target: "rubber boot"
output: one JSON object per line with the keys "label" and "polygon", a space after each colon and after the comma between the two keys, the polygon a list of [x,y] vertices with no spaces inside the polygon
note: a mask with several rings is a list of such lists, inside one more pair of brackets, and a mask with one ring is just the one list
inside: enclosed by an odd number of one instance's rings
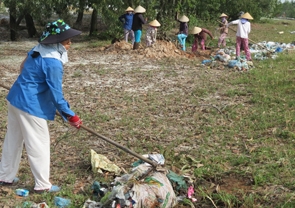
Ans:
{"label": "rubber boot", "polygon": [[133,50],[135,50],[139,48],[139,43],[137,42],[135,42],[133,46]]}

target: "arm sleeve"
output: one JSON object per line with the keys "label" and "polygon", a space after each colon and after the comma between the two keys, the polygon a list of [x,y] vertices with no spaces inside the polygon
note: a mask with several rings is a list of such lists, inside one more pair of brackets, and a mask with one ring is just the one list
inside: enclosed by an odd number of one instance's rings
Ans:
{"label": "arm sleeve", "polygon": [[61,62],[57,60],[49,61],[49,59],[48,58],[47,64],[47,68],[45,71],[46,78],[46,82],[50,90],[50,93],[51,99],[58,111],[62,116],[65,120],[67,120],[66,116],[74,116],[75,114],[70,108],[69,104],[68,103],[64,98],[62,90],[63,67]]}
{"label": "arm sleeve", "polygon": [[206,32],[211,38],[212,39],[213,39],[213,35],[212,34],[209,30],[205,29],[203,29],[205,33]]}
{"label": "arm sleeve", "polygon": [[121,15],[118,19],[123,23],[124,23],[125,15],[124,13],[123,15]]}
{"label": "arm sleeve", "polygon": [[138,16],[140,20],[141,20],[142,24],[146,24],[146,22],[141,14],[139,15]]}
{"label": "arm sleeve", "polygon": [[239,23],[239,20],[235,20],[229,23],[228,24],[228,25],[237,24]]}

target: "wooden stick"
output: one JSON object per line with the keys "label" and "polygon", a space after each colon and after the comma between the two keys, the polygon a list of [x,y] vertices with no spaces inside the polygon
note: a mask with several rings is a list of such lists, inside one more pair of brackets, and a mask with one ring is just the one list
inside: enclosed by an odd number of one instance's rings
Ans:
{"label": "wooden stick", "polygon": [[[150,164],[154,167],[156,167],[159,165],[155,162],[154,162],[147,158],[143,157],[143,156],[136,153],[124,146],[102,135],[101,135],[90,128],[89,128],[84,125],[80,125],[81,128],[95,135],[101,139],[102,139],[107,142],[110,143],[120,149],[128,153],[141,160]],[[11,89],[7,86],[1,83],[0,82],[0,86],[8,90],[10,90]],[[57,112],[55,113],[59,116],[62,116]]]}

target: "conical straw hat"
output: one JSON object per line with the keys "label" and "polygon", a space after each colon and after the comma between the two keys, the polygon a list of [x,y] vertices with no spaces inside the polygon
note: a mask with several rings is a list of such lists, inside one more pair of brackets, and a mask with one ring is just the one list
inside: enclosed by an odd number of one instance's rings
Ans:
{"label": "conical straw hat", "polygon": [[251,20],[253,20],[253,17],[247,12],[241,16],[241,18]]}
{"label": "conical straw hat", "polygon": [[158,27],[162,26],[161,25],[156,19],[152,21],[148,24],[151,26]]}
{"label": "conical straw hat", "polygon": [[128,11],[132,11],[133,13],[134,9],[133,8],[129,6],[125,11],[128,12]]}
{"label": "conical straw hat", "polygon": [[179,20],[181,22],[189,22],[189,18],[187,16],[183,15]]}
{"label": "conical straw hat", "polygon": [[203,30],[199,27],[194,27],[191,33],[192,34],[197,34],[201,32]]}
{"label": "conical straw hat", "polygon": [[139,6],[136,7],[134,11],[136,13],[145,13],[146,11],[146,9],[139,5]]}
{"label": "conical straw hat", "polygon": [[223,12],[220,16],[220,18],[223,17],[229,17],[224,13]]}

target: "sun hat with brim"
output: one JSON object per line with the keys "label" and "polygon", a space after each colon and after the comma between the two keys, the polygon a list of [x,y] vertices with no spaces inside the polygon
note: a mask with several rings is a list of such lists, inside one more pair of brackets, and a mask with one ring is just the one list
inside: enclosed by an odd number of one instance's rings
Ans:
{"label": "sun hat with brim", "polygon": [[146,9],[139,5],[139,6],[136,7],[134,11],[136,13],[145,13],[146,11]]}
{"label": "sun hat with brim", "polygon": [[247,12],[241,16],[241,18],[251,20],[253,20],[253,17]]}
{"label": "sun hat with brim", "polygon": [[225,17],[229,17],[224,13],[223,12],[220,16],[220,18]]}
{"label": "sun hat with brim", "polygon": [[187,16],[183,15],[180,19],[177,19],[181,22],[189,22],[189,18]]}
{"label": "sun hat with brim", "polygon": [[156,19],[152,21],[148,24],[151,26],[156,27],[160,27],[161,25]]}
{"label": "sun hat with brim", "polygon": [[46,27],[38,41],[39,43],[44,44],[50,44],[59,43],[65,40],[69,39],[73,37],[81,34],[81,31],[80,31],[73,29],[61,19],[59,19],[55,21],[50,23],[47,23]]}
{"label": "sun hat with brim", "polygon": [[133,12],[135,10],[133,8],[129,6],[125,11],[128,12]]}
{"label": "sun hat with brim", "polygon": [[192,31],[191,30],[191,34],[199,34],[202,30],[202,28],[198,27],[194,27]]}

